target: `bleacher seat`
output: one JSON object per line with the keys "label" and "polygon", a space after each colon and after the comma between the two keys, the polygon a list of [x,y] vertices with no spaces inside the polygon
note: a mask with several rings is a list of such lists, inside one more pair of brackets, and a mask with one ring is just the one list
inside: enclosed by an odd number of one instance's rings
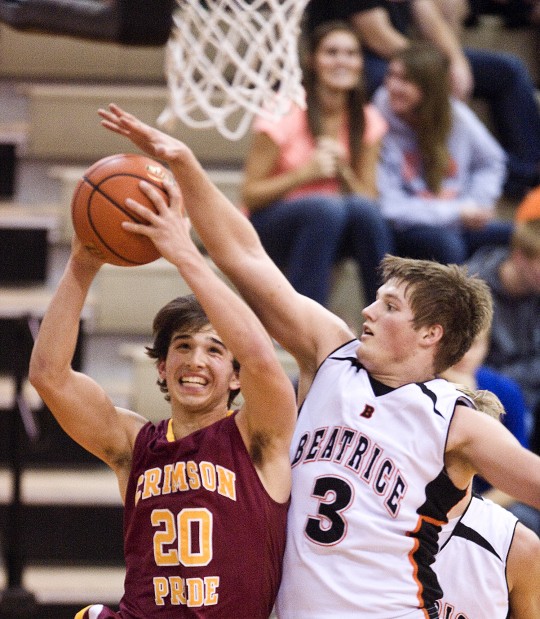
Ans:
{"label": "bleacher seat", "polygon": [[[119,152],[139,152],[126,139],[102,128],[97,113],[98,108],[107,106],[110,102],[114,102],[155,127],[158,117],[168,104],[168,92],[165,86],[96,85],[64,83],[47,84],[27,83],[19,88],[29,99],[30,117],[28,143],[28,155],[36,158],[74,163],[91,161]],[[250,135],[236,141],[230,141],[213,129],[194,129],[178,121],[175,127],[166,131],[187,143],[203,163],[221,167],[240,167],[244,160]]]}
{"label": "bleacher seat", "polygon": [[0,24],[0,77],[57,81],[62,80],[70,80],[100,82],[117,82],[165,83],[164,63],[165,55],[165,46],[158,47],[134,46],[127,47],[119,44],[84,40],[60,35],[18,31],[4,24]]}

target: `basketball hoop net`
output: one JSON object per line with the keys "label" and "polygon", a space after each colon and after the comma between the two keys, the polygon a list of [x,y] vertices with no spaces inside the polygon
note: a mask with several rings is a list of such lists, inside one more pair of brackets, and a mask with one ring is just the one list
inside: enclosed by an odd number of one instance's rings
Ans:
{"label": "basketball hoop net", "polygon": [[160,125],[172,126],[176,118],[195,128],[215,128],[228,139],[237,140],[245,135],[255,114],[277,119],[287,111],[292,101],[305,108],[297,46],[302,15],[308,0],[178,0],[179,6],[174,16],[174,27],[166,49],[166,69],[170,102],[157,120]]}

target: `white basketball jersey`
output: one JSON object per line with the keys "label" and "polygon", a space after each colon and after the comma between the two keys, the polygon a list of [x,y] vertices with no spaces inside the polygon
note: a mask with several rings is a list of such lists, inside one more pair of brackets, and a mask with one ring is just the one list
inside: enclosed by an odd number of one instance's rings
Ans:
{"label": "white basketball jersey", "polygon": [[291,448],[293,487],[288,523],[289,531],[285,555],[283,577],[277,603],[278,618],[283,619],[331,619],[348,618],[377,619],[438,617],[435,601],[442,595],[430,563],[437,551],[437,538],[448,511],[465,493],[454,486],[444,471],[445,444],[456,401],[464,396],[445,380],[439,379],[392,389],[372,380],[357,359],[358,340],[353,340],[332,353],[321,365],[300,411]]}
{"label": "white basketball jersey", "polygon": [[509,594],[506,576],[506,562],[518,520],[513,514],[492,502],[474,496],[466,511],[450,536],[437,555],[434,567],[444,593],[440,606],[440,619],[475,619],[481,617],[492,619],[507,619],[509,610]]}

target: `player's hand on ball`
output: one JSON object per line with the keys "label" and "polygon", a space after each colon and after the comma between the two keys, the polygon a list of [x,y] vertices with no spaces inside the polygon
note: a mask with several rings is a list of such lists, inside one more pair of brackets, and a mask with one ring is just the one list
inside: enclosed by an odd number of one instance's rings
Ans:
{"label": "player's hand on ball", "polygon": [[191,224],[188,218],[184,216],[181,193],[179,187],[173,180],[169,178],[163,181],[163,185],[169,197],[168,205],[161,193],[149,183],[140,182],[140,189],[151,201],[155,205],[156,213],[132,199],[126,199],[126,207],[145,223],[138,223],[127,221],[122,223],[123,229],[130,232],[143,235],[149,238],[163,257],[174,264],[181,260],[186,250],[191,250],[195,248],[190,235]]}
{"label": "player's hand on ball", "polygon": [[72,238],[71,247],[71,253],[72,259],[85,268],[96,271],[104,264],[104,260],[97,254],[87,247],[79,238],[75,233]]}

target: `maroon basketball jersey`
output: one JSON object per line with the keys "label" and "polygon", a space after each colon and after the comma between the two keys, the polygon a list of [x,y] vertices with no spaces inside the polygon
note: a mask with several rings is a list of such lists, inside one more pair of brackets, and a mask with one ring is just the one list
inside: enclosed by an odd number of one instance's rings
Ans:
{"label": "maroon basketball jersey", "polygon": [[138,434],[133,453],[133,462],[126,495],[124,533],[126,569],[125,592],[120,604],[120,613],[123,619],[180,618],[267,619],[272,610],[280,581],[285,539],[287,504],[276,503],[267,493],[258,476],[235,423],[235,414],[179,440],[173,440],[167,419],[155,424],[147,423]]}

